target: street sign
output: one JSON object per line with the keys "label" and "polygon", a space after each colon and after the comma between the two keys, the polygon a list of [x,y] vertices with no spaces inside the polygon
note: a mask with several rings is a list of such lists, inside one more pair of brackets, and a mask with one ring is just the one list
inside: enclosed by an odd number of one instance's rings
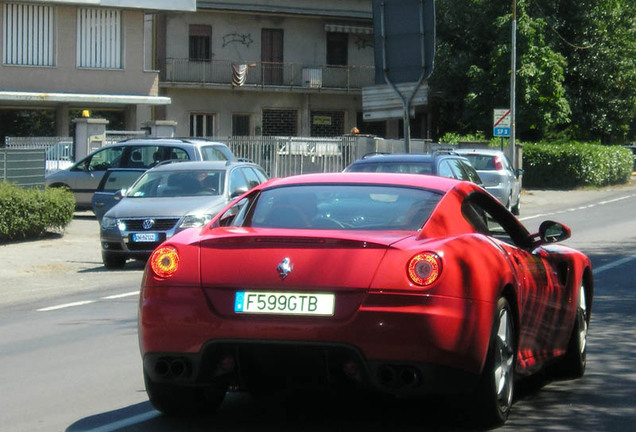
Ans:
{"label": "street sign", "polygon": [[510,109],[494,109],[493,122],[493,137],[509,137],[511,134],[511,120]]}

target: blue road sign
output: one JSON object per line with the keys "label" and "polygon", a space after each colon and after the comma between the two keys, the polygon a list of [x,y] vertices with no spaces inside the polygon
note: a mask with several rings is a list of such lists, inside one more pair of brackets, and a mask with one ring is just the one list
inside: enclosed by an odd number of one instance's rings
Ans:
{"label": "blue road sign", "polygon": [[509,127],[495,127],[493,130],[493,136],[496,137],[509,137],[511,133],[511,128]]}

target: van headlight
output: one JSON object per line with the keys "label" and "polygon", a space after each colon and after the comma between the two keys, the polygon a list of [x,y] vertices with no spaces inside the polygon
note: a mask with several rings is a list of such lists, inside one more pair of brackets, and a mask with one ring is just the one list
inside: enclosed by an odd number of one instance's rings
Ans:
{"label": "van headlight", "polygon": [[118,223],[117,219],[115,218],[104,216],[102,219],[101,224],[101,228],[105,230],[107,230],[112,229],[117,227]]}

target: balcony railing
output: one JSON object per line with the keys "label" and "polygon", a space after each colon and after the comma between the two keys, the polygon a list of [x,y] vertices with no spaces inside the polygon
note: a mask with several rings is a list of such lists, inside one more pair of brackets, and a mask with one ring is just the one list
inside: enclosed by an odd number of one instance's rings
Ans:
{"label": "balcony railing", "polygon": [[[314,65],[295,63],[279,63],[257,62],[247,64],[247,74],[243,87],[280,87],[345,91],[360,91],[362,87],[374,85],[374,66],[344,66]],[[232,85],[233,71],[232,65],[239,63],[226,60],[196,61],[192,60],[170,58],[165,61],[165,67],[161,67],[162,73],[161,81],[165,83],[191,83],[217,85]]]}

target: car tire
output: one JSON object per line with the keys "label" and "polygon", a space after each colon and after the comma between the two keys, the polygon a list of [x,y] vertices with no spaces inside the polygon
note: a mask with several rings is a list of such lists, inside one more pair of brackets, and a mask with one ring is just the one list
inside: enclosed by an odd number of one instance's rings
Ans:
{"label": "car tire", "polygon": [[573,379],[582,377],[585,374],[586,364],[588,326],[588,317],[585,288],[581,283],[579,290],[579,296],[573,329],[569,340],[568,347],[564,356],[555,365],[553,376],[559,378]]}
{"label": "car tire", "polygon": [[102,252],[102,260],[105,268],[110,269],[120,269],[124,267],[126,262],[126,258],[124,255],[107,252]]}
{"label": "car tire", "polygon": [[517,196],[517,200],[515,205],[511,207],[511,212],[516,216],[518,216],[520,213],[520,207],[521,203],[520,202],[520,196]]}
{"label": "car tire", "polygon": [[177,417],[210,414],[214,413],[221,404],[223,402],[227,388],[226,386],[187,386],[164,383],[159,383],[151,379],[144,370],[144,379],[146,391],[149,399],[153,407],[165,415]]}
{"label": "car tire", "polygon": [[473,416],[477,422],[486,427],[494,427],[502,425],[507,419],[512,406],[514,391],[514,370],[516,358],[516,338],[514,317],[509,302],[504,298],[500,298],[497,304],[486,361],[474,396],[471,405],[473,409]]}

